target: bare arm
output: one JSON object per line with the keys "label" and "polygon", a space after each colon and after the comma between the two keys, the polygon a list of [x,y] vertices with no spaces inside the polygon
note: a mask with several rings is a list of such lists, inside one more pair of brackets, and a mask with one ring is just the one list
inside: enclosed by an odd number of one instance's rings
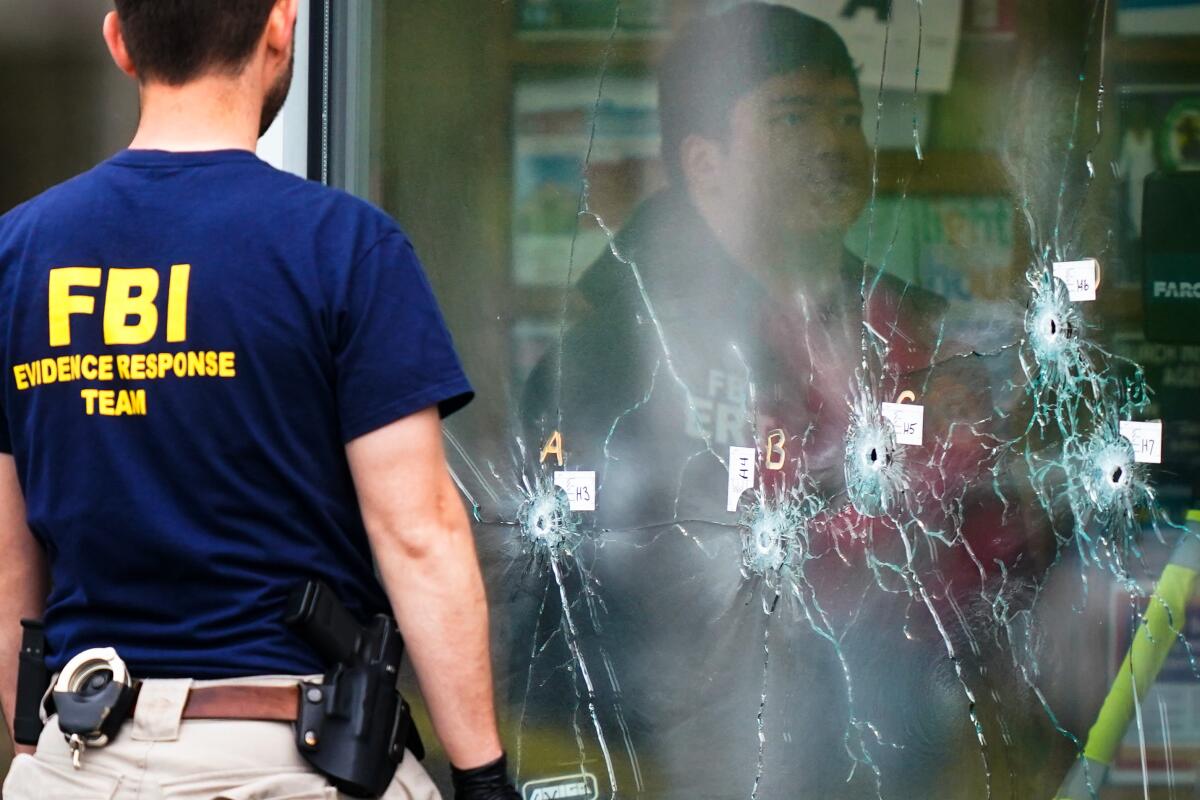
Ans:
{"label": "bare arm", "polygon": [[[0,559],[0,699],[9,733],[12,737],[21,631],[20,618],[40,618],[43,613],[48,584],[43,551],[27,527],[25,506],[12,455],[0,454],[0,551],[3,555]],[[17,746],[17,752],[33,752],[33,747]]]}
{"label": "bare arm", "polygon": [[467,516],[448,471],[443,450],[441,423],[436,409],[431,407],[350,442],[346,449],[370,542],[438,735],[453,765],[465,770],[496,760],[502,752],[495,720],[486,597]]}

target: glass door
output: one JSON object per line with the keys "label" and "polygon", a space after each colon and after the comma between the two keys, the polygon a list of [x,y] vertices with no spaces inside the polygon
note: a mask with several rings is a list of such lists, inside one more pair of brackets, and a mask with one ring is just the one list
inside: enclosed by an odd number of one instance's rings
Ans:
{"label": "glass door", "polygon": [[454,474],[473,515],[491,598],[502,730],[525,798],[1189,798],[1200,776],[1200,607],[1194,599],[1200,478],[1200,171],[1200,2],[1149,0],[1049,3],[1020,0],[787,0],[778,5],[699,0],[442,0],[436,3],[356,3],[332,24],[326,137],[332,181],[375,201],[402,223],[425,263],[480,397],[447,425]]}

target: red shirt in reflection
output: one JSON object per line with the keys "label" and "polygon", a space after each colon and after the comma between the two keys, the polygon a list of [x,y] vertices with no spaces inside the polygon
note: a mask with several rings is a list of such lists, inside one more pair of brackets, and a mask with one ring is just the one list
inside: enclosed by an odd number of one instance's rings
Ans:
{"label": "red shirt in reflection", "polygon": [[[803,298],[775,303],[761,318],[761,336],[776,375],[786,376],[757,397],[762,485],[769,498],[793,489],[819,492],[826,507],[809,521],[805,575],[823,599],[844,596],[853,604],[858,593],[841,589],[859,585],[850,575],[871,567],[871,558],[908,569],[876,571],[889,588],[913,591],[918,581],[936,606],[985,589],[1003,570],[1042,563],[1040,547],[1033,551],[1023,516],[994,491],[995,439],[987,435],[986,421],[994,415],[987,377],[979,364],[942,336],[943,300],[883,275],[861,304],[859,292],[843,293],[851,302],[806,303]],[[907,390],[925,407],[922,446],[897,445],[905,478],[903,494],[886,514],[872,517],[857,512],[847,495],[845,473],[847,433],[852,419],[851,401],[862,391],[865,352],[878,402],[894,402]]]}

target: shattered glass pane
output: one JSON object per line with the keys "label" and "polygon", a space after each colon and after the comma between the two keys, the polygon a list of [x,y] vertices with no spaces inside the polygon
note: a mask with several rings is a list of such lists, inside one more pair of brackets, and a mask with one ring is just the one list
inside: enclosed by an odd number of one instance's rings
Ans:
{"label": "shattered glass pane", "polygon": [[379,12],[378,141],[369,165],[376,200],[401,220],[424,259],[481,397],[448,423],[447,452],[474,525],[491,597],[501,726],[525,798],[1184,798],[1200,792],[1200,606],[1191,598],[1200,561],[1195,525],[1200,469],[1200,338],[1192,311],[1200,297],[1200,13],[1196,1],[782,0],[780,5],[702,0],[442,0],[435,4],[388,4]]}

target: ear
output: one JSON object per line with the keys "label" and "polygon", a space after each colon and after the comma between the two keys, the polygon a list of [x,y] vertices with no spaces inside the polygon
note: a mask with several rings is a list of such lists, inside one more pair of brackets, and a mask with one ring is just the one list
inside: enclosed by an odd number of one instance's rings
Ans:
{"label": "ear", "polygon": [[265,40],[269,51],[285,55],[289,53],[293,43],[295,25],[298,13],[298,0],[277,0],[269,16],[265,33]]}
{"label": "ear", "polygon": [[722,183],[721,177],[723,158],[720,142],[695,133],[687,136],[680,146],[680,164],[688,192],[695,195],[711,196],[719,191]]}
{"label": "ear", "polygon": [[134,64],[127,51],[117,12],[111,11],[105,15],[102,32],[110,54],[114,62],[120,70],[130,77],[137,79],[137,73]]}

